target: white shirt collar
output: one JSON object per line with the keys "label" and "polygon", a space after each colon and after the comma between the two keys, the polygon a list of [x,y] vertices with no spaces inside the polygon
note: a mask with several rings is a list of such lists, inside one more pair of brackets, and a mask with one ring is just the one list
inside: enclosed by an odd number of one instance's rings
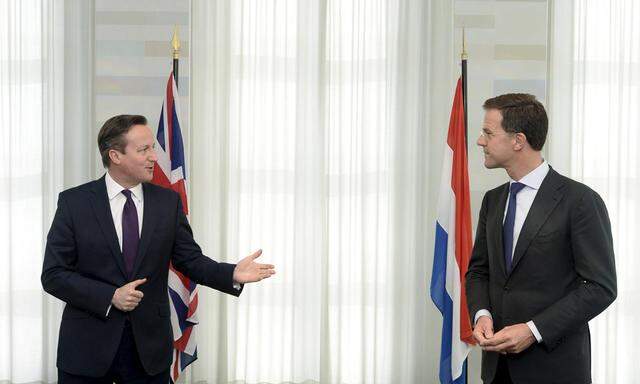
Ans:
{"label": "white shirt collar", "polygon": [[[533,189],[539,189],[544,179],[548,173],[550,168],[545,159],[541,164],[529,173],[520,179],[518,182],[527,186]],[[517,182],[512,179],[510,179],[510,183]]]}
{"label": "white shirt collar", "polygon": [[[105,181],[109,200],[113,200],[117,196],[126,188],[123,187],[114,180],[110,175],[108,170],[105,175]],[[140,201],[142,200],[142,184],[140,183],[128,189],[132,192],[133,197]]]}

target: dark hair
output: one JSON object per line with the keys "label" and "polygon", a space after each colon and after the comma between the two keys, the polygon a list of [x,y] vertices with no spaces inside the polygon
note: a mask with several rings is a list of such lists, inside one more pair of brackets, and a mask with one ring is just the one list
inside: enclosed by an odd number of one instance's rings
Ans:
{"label": "dark hair", "polygon": [[138,115],[117,115],[107,120],[100,129],[98,136],[98,146],[101,156],[103,165],[108,168],[110,164],[109,151],[113,149],[123,153],[127,144],[124,137],[131,127],[138,125],[147,125],[147,120],[144,116]]}
{"label": "dark hair", "polygon": [[500,111],[502,116],[502,127],[506,132],[517,133],[523,133],[534,150],[540,151],[545,143],[548,129],[548,120],[547,115],[543,106],[533,95],[527,94],[512,93],[510,94],[505,94],[486,100],[483,106],[485,110],[492,109],[496,109]]}

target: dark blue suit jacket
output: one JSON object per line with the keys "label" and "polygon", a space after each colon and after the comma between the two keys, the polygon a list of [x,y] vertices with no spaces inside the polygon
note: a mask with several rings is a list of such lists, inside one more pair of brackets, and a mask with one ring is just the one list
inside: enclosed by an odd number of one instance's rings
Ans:
{"label": "dark blue suit jacket", "polygon": [[[65,191],[59,194],[58,207],[47,240],[41,279],[45,291],[66,302],[60,328],[57,367],[71,374],[97,377],[105,375],[113,360],[119,345],[126,317],[130,318],[133,332],[140,359],[148,374],[153,375],[166,370],[171,363],[173,338],[170,320],[170,310],[167,290],[169,263],[197,283],[237,296],[241,292],[233,288],[234,264],[218,263],[204,256],[193,238],[191,229],[183,212],[179,195],[173,191],[147,183],[143,184],[144,206],[141,238],[132,277],[128,279],[110,208],[105,182],[103,178]],[[144,298],[134,310],[127,314],[112,307],[107,317],[106,313],[115,290],[128,282],[147,277],[147,282],[137,288],[144,293]]]}
{"label": "dark blue suit jacket", "polygon": [[[617,291],[613,244],[609,217],[604,203],[598,194],[583,184],[565,177],[550,169],[539,189],[523,225],[515,248],[511,273],[507,273],[503,252],[502,226],[509,187],[508,183],[486,193],[482,203],[473,251],[466,277],[466,289],[469,314],[473,317],[479,309],[487,309],[492,313],[495,332],[506,326],[533,320],[544,341],[535,343],[522,353],[505,355],[511,379],[515,383],[591,383],[590,340],[588,322],[614,301]],[[491,383],[496,373],[499,355],[494,352],[482,352],[482,380]]]}

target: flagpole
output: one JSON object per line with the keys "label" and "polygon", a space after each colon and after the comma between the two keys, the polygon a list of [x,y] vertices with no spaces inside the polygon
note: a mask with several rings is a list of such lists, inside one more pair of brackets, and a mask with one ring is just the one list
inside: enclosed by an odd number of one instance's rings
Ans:
{"label": "flagpole", "polygon": [[[465,140],[466,151],[468,156],[468,123],[467,100],[467,58],[465,30],[463,26],[462,31],[462,41],[461,64],[461,74],[462,84],[463,102],[464,118]],[[465,377],[464,384],[468,383],[468,356],[464,363],[465,368],[464,371]]]}
{"label": "flagpole", "polygon": [[462,45],[461,62],[462,72],[461,76],[462,80],[463,102],[464,116],[465,138],[465,143],[468,154],[468,123],[467,100],[467,56],[465,34],[465,29],[463,26],[462,31]]}
{"label": "flagpole", "polygon": [[178,87],[179,71],[179,57],[180,45],[180,41],[178,37],[178,29],[177,24],[174,28],[174,31],[172,39],[171,44],[173,48],[173,69],[174,81]]}

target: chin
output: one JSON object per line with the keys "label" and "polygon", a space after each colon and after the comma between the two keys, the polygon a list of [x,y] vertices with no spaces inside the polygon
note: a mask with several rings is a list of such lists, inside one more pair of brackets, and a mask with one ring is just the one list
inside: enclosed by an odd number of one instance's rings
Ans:
{"label": "chin", "polygon": [[487,159],[485,159],[484,164],[487,169],[493,169],[498,168],[498,165],[494,162],[491,161]]}
{"label": "chin", "polygon": [[153,178],[153,173],[145,173],[140,179],[139,181],[142,182],[151,182]]}

